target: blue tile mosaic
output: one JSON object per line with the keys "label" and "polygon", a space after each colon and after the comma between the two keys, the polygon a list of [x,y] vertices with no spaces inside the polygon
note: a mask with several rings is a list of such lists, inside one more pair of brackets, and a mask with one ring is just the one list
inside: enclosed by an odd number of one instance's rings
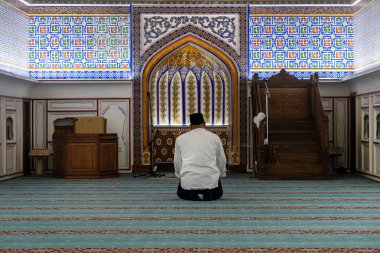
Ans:
{"label": "blue tile mosaic", "polygon": [[[34,79],[132,79],[132,42],[130,5],[118,8],[108,6],[98,7],[35,7],[24,10],[17,5],[12,6],[6,1],[0,1],[0,70],[22,76],[27,76]],[[249,44],[248,56],[243,55],[239,61],[246,62],[249,69],[249,78],[255,73],[259,73],[259,78],[268,78],[277,73],[282,67],[299,78],[309,78],[311,73],[318,72],[320,78],[342,79],[356,73],[380,66],[379,59],[380,50],[376,49],[379,42],[378,23],[372,17],[378,17],[380,6],[379,1],[373,1],[355,14],[353,8],[330,7],[312,8],[277,8],[251,7],[248,22],[247,40]],[[197,14],[201,13],[205,14],[210,13],[206,7],[201,11],[197,10]],[[240,26],[247,21],[245,17],[240,22]],[[142,8],[150,10],[151,6]]]}
{"label": "blue tile mosaic", "polygon": [[319,72],[320,78],[341,78],[346,76],[352,74],[353,68],[354,51],[353,32],[353,18],[348,16],[258,16],[250,15],[249,20],[249,63],[250,76],[258,71],[260,78],[268,78],[280,69],[285,68],[293,75],[299,78],[308,78],[312,72]]}
{"label": "blue tile mosaic", "polygon": [[27,38],[26,34],[27,30],[27,16],[22,13],[17,11],[1,1],[0,2],[0,62],[0,70],[22,76],[28,76],[27,65]]}
{"label": "blue tile mosaic", "polygon": [[122,79],[131,78],[130,16],[37,16],[29,18],[29,59],[30,77],[40,79]]}
{"label": "blue tile mosaic", "polygon": [[[355,35],[354,33],[355,43],[355,68],[357,68],[357,72],[361,72],[367,70],[368,68],[372,68],[380,66],[380,47],[379,49],[380,41],[380,1],[374,1],[363,9],[355,16],[354,23]],[[376,19],[377,16],[377,22],[374,22],[374,18]]]}

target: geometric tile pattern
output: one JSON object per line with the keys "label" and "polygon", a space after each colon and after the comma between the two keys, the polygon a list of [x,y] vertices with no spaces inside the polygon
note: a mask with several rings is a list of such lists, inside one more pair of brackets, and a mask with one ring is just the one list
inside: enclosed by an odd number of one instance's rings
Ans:
{"label": "geometric tile pattern", "polygon": [[13,73],[19,75],[27,77],[28,76],[27,67],[27,35],[26,37],[27,29],[27,16],[24,14],[15,10],[6,4],[0,1],[0,70]]}
{"label": "geometric tile pattern", "polygon": [[222,67],[217,60],[217,58],[205,54],[200,50],[191,46],[186,46],[169,55],[156,67],[150,83],[150,94],[152,123],[155,125],[165,126],[169,125],[171,126],[190,125],[189,114],[196,112],[201,112],[204,116],[206,125],[229,125],[230,101],[230,75],[227,67]]}
{"label": "geometric tile pattern", "polygon": [[130,31],[130,18],[128,14],[123,16],[35,16],[29,18],[29,36],[28,40],[29,50],[29,65],[31,77],[39,79],[121,79],[131,78]]}
{"label": "geometric tile pattern", "polygon": [[354,17],[355,41],[355,68],[357,68],[357,72],[360,72],[366,69],[375,67],[380,65],[380,1],[374,1],[363,9]]}
{"label": "geometric tile pattern", "polygon": [[[190,131],[190,127],[154,127],[153,150],[153,162],[159,163],[162,162],[173,162],[175,145],[175,141],[177,137],[186,132]],[[228,127],[207,127],[207,131],[208,130],[218,135],[222,142],[223,146],[227,159],[228,159],[229,155],[229,138],[230,136]]]}
{"label": "geometric tile pattern", "polygon": [[352,73],[353,69],[354,48],[353,37],[353,18],[348,16],[258,16],[251,15],[249,18],[249,62],[250,76],[258,71],[260,78],[268,78],[279,69],[285,68],[291,72],[293,69],[296,77],[301,78],[309,78],[310,74],[314,72],[319,72],[319,78],[341,78]]}
{"label": "geometric tile pattern", "polygon": [[149,47],[173,30],[177,30],[189,24],[204,30],[217,37],[231,46],[238,53],[240,53],[240,45],[239,40],[240,36],[239,32],[239,16],[236,14],[232,14],[228,15],[224,13],[222,15],[218,14],[211,14],[207,13],[203,15],[162,15],[158,16],[153,14],[146,14],[141,17],[143,24],[142,26],[144,30],[141,34],[140,42],[142,43],[141,48],[141,54],[145,52]]}

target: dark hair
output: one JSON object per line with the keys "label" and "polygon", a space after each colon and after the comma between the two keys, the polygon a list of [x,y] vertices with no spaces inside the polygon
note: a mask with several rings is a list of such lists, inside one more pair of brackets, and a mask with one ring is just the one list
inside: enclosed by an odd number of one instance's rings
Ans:
{"label": "dark hair", "polygon": [[204,118],[202,114],[203,113],[192,113],[194,114],[190,114],[190,121],[191,125],[199,125],[205,123]]}

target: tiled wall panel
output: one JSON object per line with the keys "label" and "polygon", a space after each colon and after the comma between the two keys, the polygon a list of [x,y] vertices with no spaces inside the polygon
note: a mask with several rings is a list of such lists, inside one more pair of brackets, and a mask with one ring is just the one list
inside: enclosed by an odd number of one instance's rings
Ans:
{"label": "tiled wall panel", "polygon": [[361,72],[367,69],[373,68],[380,65],[380,1],[375,0],[370,4],[357,13],[354,17],[354,21],[353,23],[355,32],[354,36],[355,42],[355,67],[357,68],[357,72]]}
{"label": "tiled wall panel", "polygon": [[0,1],[0,66],[0,70],[13,73],[19,75],[24,76],[28,76],[27,65],[27,16],[19,11],[11,7],[4,2]]}
{"label": "tiled wall panel", "polygon": [[131,78],[130,33],[130,15],[106,16],[54,16],[35,16],[29,18],[29,36],[28,40],[29,50],[29,59],[30,77],[37,79],[126,79]]}
{"label": "tiled wall panel", "polygon": [[282,16],[261,16],[251,15],[249,18],[249,64],[250,76],[257,72],[260,78],[268,78],[279,71],[277,70],[284,68],[291,74],[299,78],[309,78],[311,73],[319,72],[319,78],[342,78],[353,73],[353,48],[354,44],[353,39],[353,18],[349,16],[308,16],[296,15],[290,16],[286,15]]}

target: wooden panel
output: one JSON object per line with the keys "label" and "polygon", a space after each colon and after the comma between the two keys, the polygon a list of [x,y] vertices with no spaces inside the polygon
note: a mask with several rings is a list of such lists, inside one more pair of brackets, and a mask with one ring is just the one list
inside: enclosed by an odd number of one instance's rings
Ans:
{"label": "wooden panel", "polygon": [[332,110],[333,110],[333,105],[332,98],[322,98],[322,101],[323,109],[327,111]]}
{"label": "wooden panel", "polygon": [[46,101],[44,100],[34,100],[33,103],[33,139],[32,148],[46,148]]}
{"label": "wooden panel", "polygon": [[48,127],[47,131],[48,141],[52,141],[52,137],[54,132],[54,122],[56,119],[68,117],[89,117],[96,116],[96,112],[49,112],[48,114],[47,125],[48,123],[47,129]]}
{"label": "wooden panel", "polygon": [[335,135],[334,142],[334,146],[339,147],[341,151],[341,155],[337,159],[337,166],[347,168],[348,162],[348,149],[347,143],[348,133],[348,121],[347,117],[348,113],[348,102],[346,98],[334,98],[334,120],[335,130],[334,137]]}
{"label": "wooden panel", "polygon": [[90,143],[85,143],[81,144],[75,143],[69,143],[68,146],[68,154],[71,154],[67,157],[68,161],[68,166],[74,173],[75,171],[76,170],[95,170],[96,160],[96,144]]}
{"label": "wooden panel", "polygon": [[117,163],[116,165],[117,159],[117,148],[115,144],[116,143],[100,143],[100,154],[101,152],[100,161],[100,169],[103,170],[113,170],[113,168],[117,167]]}
{"label": "wooden panel", "polygon": [[61,99],[59,100],[49,100],[48,105],[48,110],[51,111],[75,111],[82,110],[80,111],[87,110],[96,110],[97,108],[96,100],[94,99],[79,99],[73,100]]}
{"label": "wooden panel", "polygon": [[6,126],[6,122],[5,117],[6,113],[4,103],[5,105],[5,99],[3,99],[0,95],[0,180],[2,175],[5,175],[6,161],[6,156],[5,158],[6,152],[3,150],[7,147],[5,145],[6,139],[6,132],[5,134]]}
{"label": "wooden panel", "polygon": [[380,140],[380,125],[378,123],[378,117],[380,117],[380,107],[374,107],[373,112],[373,125],[372,123],[373,129],[373,139],[376,140]]}
{"label": "wooden panel", "polygon": [[375,167],[374,165],[375,170],[374,171],[375,175],[380,176],[380,144],[375,144],[374,147],[375,151],[374,149],[374,156],[375,160],[374,163]]}
{"label": "wooden panel", "polygon": [[17,98],[5,97],[0,97],[0,176],[4,176],[11,175],[8,178],[22,175],[23,165],[23,130],[22,125],[23,117],[22,99]]}
{"label": "wooden panel", "polygon": [[[281,70],[279,74],[270,78],[268,81],[264,80],[257,80],[260,86],[260,98],[254,100],[259,102],[253,109],[260,112],[261,111],[266,113],[269,126],[258,128],[256,151],[256,156],[260,157],[258,167],[258,179],[328,179],[328,175],[326,159],[326,154],[328,146],[328,124],[327,119],[324,113],[320,95],[317,75],[313,76],[310,80],[299,80],[293,76],[287,74],[285,70]],[[266,103],[265,94],[267,90],[268,85],[270,95],[269,104],[269,111],[266,110]],[[268,139],[269,145],[262,145],[261,140],[265,134],[269,134],[270,138]],[[330,110],[330,116],[333,115],[331,110],[332,100],[328,99],[326,107]],[[332,128],[330,124],[330,141],[331,139]]]}
{"label": "wooden panel", "polygon": [[67,134],[65,135],[54,135],[53,146],[54,162],[53,173],[53,177],[76,178],[95,178],[114,177],[118,176],[117,157],[117,134]]}
{"label": "wooden panel", "polygon": [[[178,136],[190,130],[190,127],[155,127],[154,135],[153,150],[154,158],[154,162],[158,163],[163,162],[173,162],[174,155],[175,141]],[[222,141],[223,147],[225,151],[227,159],[228,159],[229,149],[229,127],[206,127],[206,129],[218,135]]]}
{"label": "wooden panel", "polygon": [[14,99],[10,98],[6,98],[6,109],[9,110],[16,110],[16,104]]}
{"label": "wooden panel", "polygon": [[374,94],[373,99],[373,105],[376,106],[380,106],[380,93],[378,94]]}
{"label": "wooden panel", "polygon": [[368,143],[362,143],[362,170],[365,172],[369,172],[370,168],[369,155],[369,147]]}
{"label": "wooden panel", "polygon": [[329,111],[330,112],[325,112],[325,113],[327,116],[329,121],[328,125],[329,137],[329,141],[332,142],[333,140],[334,132],[333,123],[334,125],[333,118],[333,112]]}
{"label": "wooden panel", "polygon": [[16,163],[16,144],[7,144],[6,153],[6,174],[11,174],[15,172],[17,170],[15,169]]}
{"label": "wooden panel", "polygon": [[369,97],[367,96],[362,96],[361,99],[361,106],[364,107],[368,107],[369,105]]}
{"label": "wooden panel", "polygon": [[66,163],[66,149],[64,144],[62,143],[54,143],[53,161],[54,175],[56,177],[64,177],[65,173]]}
{"label": "wooden panel", "polygon": [[357,168],[361,168],[362,162],[362,157],[361,144],[362,134],[361,136],[362,131],[361,118],[362,118],[361,111],[362,113],[361,104],[361,99],[360,97],[356,97],[355,106],[356,107],[355,110],[356,118],[355,123],[356,127],[355,134],[356,138],[355,139],[356,145],[355,149],[356,153],[356,162],[355,167]]}
{"label": "wooden panel", "polygon": [[77,117],[74,123],[75,133],[100,133],[98,134],[106,133],[106,119],[103,117]]}
{"label": "wooden panel", "polygon": [[[269,102],[269,120],[280,119],[305,119],[309,117],[309,107],[308,103],[309,99],[308,90],[305,88],[270,88],[270,94],[271,96]],[[265,101],[265,91],[261,89],[261,96],[262,101]],[[263,107],[262,110],[266,110]]]}
{"label": "wooden panel", "polygon": [[[15,127],[16,135],[16,144],[17,142],[16,149],[16,166],[15,171],[18,172],[22,172],[24,168],[24,157],[23,142],[24,138],[23,131],[24,131],[23,126],[23,101],[20,99],[16,99],[16,123]],[[26,112],[24,113],[28,113],[30,112]]]}

